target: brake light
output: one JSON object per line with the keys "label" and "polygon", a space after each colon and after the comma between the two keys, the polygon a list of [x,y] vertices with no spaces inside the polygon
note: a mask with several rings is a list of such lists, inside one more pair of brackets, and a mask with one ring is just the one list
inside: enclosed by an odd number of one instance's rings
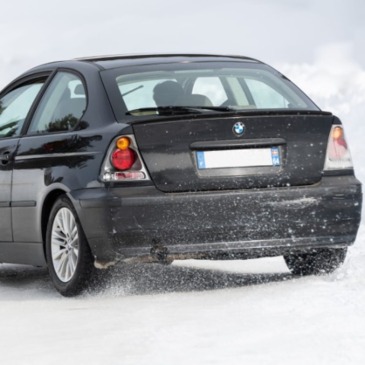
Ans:
{"label": "brake light", "polygon": [[114,168],[121,171],[130,169],[136,161],[136,157],[134,151],[128,148],[129,149],[122,150],[118,149],[114,151],[111,157],[111,161]]}
{"label": "brake light", "polygon": [[106,158],[103,165],[101,177],[102,181],[125,181],[146,180],[150,180],[139,153],[135,139],[133,135],[125,135],[119,137],[114,140],[110,147]]}
{"label": "brake light", "polygon": [[330,134],[328,142],[324,170],[352,169],[353,167],[351,156],[345,137],[344,131],[342,125],[333,125]]}

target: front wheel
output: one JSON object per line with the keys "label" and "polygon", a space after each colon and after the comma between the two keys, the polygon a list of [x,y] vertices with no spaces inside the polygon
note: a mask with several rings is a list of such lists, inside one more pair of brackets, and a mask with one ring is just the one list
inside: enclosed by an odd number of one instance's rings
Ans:
{"label": "front wheel", "polygon": [[46,255],[50,275],[54,285],[59,292],[65,296],[74,296],[79,294],[88,287],[94,271],[93,258],[79,221],[75,210],[70,200],[65,196],[61,196],[55,203],[51,211],[47,228],[46,241]]}
{"label": "front wheel", "polygon": [[293,274],[302,276],[309,275],[316,275],[321,274],[330,273],[334,271],[344,263],[346,256],[347,248],[343,248],[339,249],[319,249],[315,251],[307,253],[295,254],[284,255],[284,259],[288,267]]}

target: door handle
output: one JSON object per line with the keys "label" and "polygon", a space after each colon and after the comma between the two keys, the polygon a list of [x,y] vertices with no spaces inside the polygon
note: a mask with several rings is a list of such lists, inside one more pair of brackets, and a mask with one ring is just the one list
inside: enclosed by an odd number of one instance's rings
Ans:
{"label": "door handle", "polygon": [[2,165],[6,165],[9,161],[10,157],[10,152],[4,152],[4,153],[0,155],[0,160]]}

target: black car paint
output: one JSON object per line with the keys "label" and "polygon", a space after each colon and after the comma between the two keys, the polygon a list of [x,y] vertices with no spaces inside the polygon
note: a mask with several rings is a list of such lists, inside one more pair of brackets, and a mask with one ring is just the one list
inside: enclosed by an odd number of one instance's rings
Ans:
{"label": "black car paint", "polygon": [[[260,256],[255,250],[262,248],[271,254],[281,254],[289,249],[297,248],[346,246],[354,242],[360,219],[361,209],[361,186],[351,171],[344,171],[345,176],[322,177],[320,164],[313,166],[313,175],[307,182],[309,186],[284,186],[300,184],[290,180],[290,171],[278,176],[278,181],[262,177],[262,187],[277,184],[282,188],[246,189],[253,186],[249,179],[238,186],[237,179],[224,178],[217,184],[202,180],[202,189],[211,191],[198,191],[191,182],[198,180],[191,161],[194,149],[189,145],[198,142],[214,142],[219,138],[213,134],[220,118],[231,118],[224,138],[231,140],[231,126],[236,119],[243,120],[248,125],[260,117],[244,113],[175,117],[175,123],[179,123],[179,133],[186,134],[191,123],[202,122],[195,139],[171,144],[171,155],[190,147],[189,165],[186,169],[165,157],[157,161],[161,167],[170,164],[171,181],[168,191],[160,186],[160,170],[151,171],[152,182],[130,184],[104,183],[100,181],[101,167],[110,143],[118,135],[136,133],[145,163],[155,159],[154,149],[163,128],[178,137],[173,127],[174,117],[165,117],[160,121],[138,119],[134,125],[130,117],[125,116],[125,123],[121,123],[118,109],[114,113],[109,101],[115,104],[115,94],[107,93],[99,72],[112,61],[89,62],[85,61],[69,61],[40,66],[25,74],[8,87],[5,91],[24,80],[43,75],[52,75],[57,71],[66,70],[78,73],[84,81],[88,97],[88,108],[73,132],[26,136],[25,131],[42,93],[37,99],[19,137],[0,140],[0,170],[2,187],[0,195],[1,222],[0,261],[38,265],[44,265],[44,239],[48,215],[55,200],[61,194],[66,193],[74,205],[94,255],[99,262],[109,262],[137,256],[149,256],[158,242],[165,246],[171,255],[182,255],[219,257],[225,254]],[[281,114],[277,112],[264,116],[264,123],[282,118],[286,124],[307,118],[313,130],[325,128],[320,133],[329,133],[330,125],[339,121],[326,112],[315,115]],[[138,69],[138,64],[178,62],[187,57],[153,58],[141,58],[120,60],[126,67]],[[269,122],[261,138],[281,138],[280,134],[273,137],[274,125]],[[303,145],[307,144],[315,137],[315,133],[304,133]],[[318,160],[323,162],[326,146],[317,149]],[[186,177],[180,187],[175,184],[180,175]],[[156,134],[151,145],[147,141],[151,134]],[[191,57],[191,61],[199,62],[199,57]],[[204,135],[204,127],[212,130]],[[213,191],[230,188],[230,191]],[[325,122],[316,125],[316,120]],[[303,199],[308,203],[303,208]]]}
{"label": "black car paint", "polygon": [[12,168],[12,164],[10,156],[16,148],[17,143],[17,139],[10,139],[8,140],[0,140],[0,184],[1,188],[0,191],[0,210],[1,214],[0,225],[0,242],[5,241],[12,241],[11,209],[10,207],[11,193],[11,184]]}
{"label": "black car paint", "polygon": [[321,183],[314,186],[291,187],[276,189],[268,189],[183,193],[162,193],[154,187],[101,189],[93,192],[85,190],[76,192],[72,197],[84,207],[80,218],[89,234],[89,242],[97,256],[103,261],[110,261],[138,256],[148,256],[156,242],[166,247],[171,256],[184,255],[188,257],[219,256],[223,254],[257,256],[260,249],[265,250],[265,255],[278,255],[291,250],[320,247],[340,247],[350,245],[355,239],[361,213],[361,204],[354,206],[354,202],[361,196],[361,188],[354,177],[344,176],[339,178],[325,177]]}
{"label": "black car paint", "polygon": [[[270,186],[305,185],[316,183],[321,179],[326,151],[326,145],[323,141],[323,134],[327,140],[333,121],[333,116],[326,114],[303,115],[299,114],[289,116],[277,115],[249,117],[245,116],[233,116],[188,119],[180,121],[167,121],[151,123],[139,123],[133,125],[134,132],[140,145],[140,151],[149,169],[152,178],[158,189],[165,192],[208,190],[216,190],[245,189],[254,187],[259,188]],[[195,151],[203,148],[206,150],[217,149],[217,143],[223,141],[227,144],[219,149],[229,149],[241,142],[240,148],[271,146],[275,145],[281,150],[282,167],[261,167],[222,169],[216,169],[196,171]],[[232,127],[236,121],[243,121],[246,126],[247,132],[244,137],[233,139]],[[303,172],[298,176],[298,170]]]}
{"label": "black car paint", "polygon": [[[22,135],[17,138],[9,140],[0,140],[0,145],[5,143],[4,150],[12,155],[6,165],[9,188],[9,193],[2,203],[10,208],[4,209],[12,224],[4,223],[5,227],[12,227],[13,237],[5,230],[8,240],[1,234],[0,245],[7,247],[0,250],[0,261],[26,263],[37,265],[45,264],[43,245],[47,218],[53,203],[58,195],[89,186],[101,186],[98,180],[101,164],[111,140],[120,132],[124,130],[127,126],[116,122],[98,73],[98,68],[85,63],[70,62],[69,67],[57,63],[36,68],[28,74],[22,76],[3,91],[6,92],[13,87],[17,86],[22,80],[30,81],[32,72],[35,79],[48,74],[50,79],[54,73],[60,71],[70,71],[83,76],[89,104],[83,116],[73,132],[38,135],[26,135],[25,131],[43,93],[38,96],[24,125]],[[10,195],[10,183],[11,179],[13,187]],[[25,249],[28,245],[31,249]],[[22,250],[26,250],[26,256]]]}

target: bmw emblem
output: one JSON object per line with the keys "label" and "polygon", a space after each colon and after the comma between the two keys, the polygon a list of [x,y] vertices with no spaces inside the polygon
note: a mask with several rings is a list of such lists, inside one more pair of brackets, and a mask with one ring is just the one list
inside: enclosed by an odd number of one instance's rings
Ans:
{"label": "bmw emblem", "polygon": [[238,122],[233,125],[233,133],[237,136],[242,136],[244,134],[245,130],[245,126],[242,122]]}

